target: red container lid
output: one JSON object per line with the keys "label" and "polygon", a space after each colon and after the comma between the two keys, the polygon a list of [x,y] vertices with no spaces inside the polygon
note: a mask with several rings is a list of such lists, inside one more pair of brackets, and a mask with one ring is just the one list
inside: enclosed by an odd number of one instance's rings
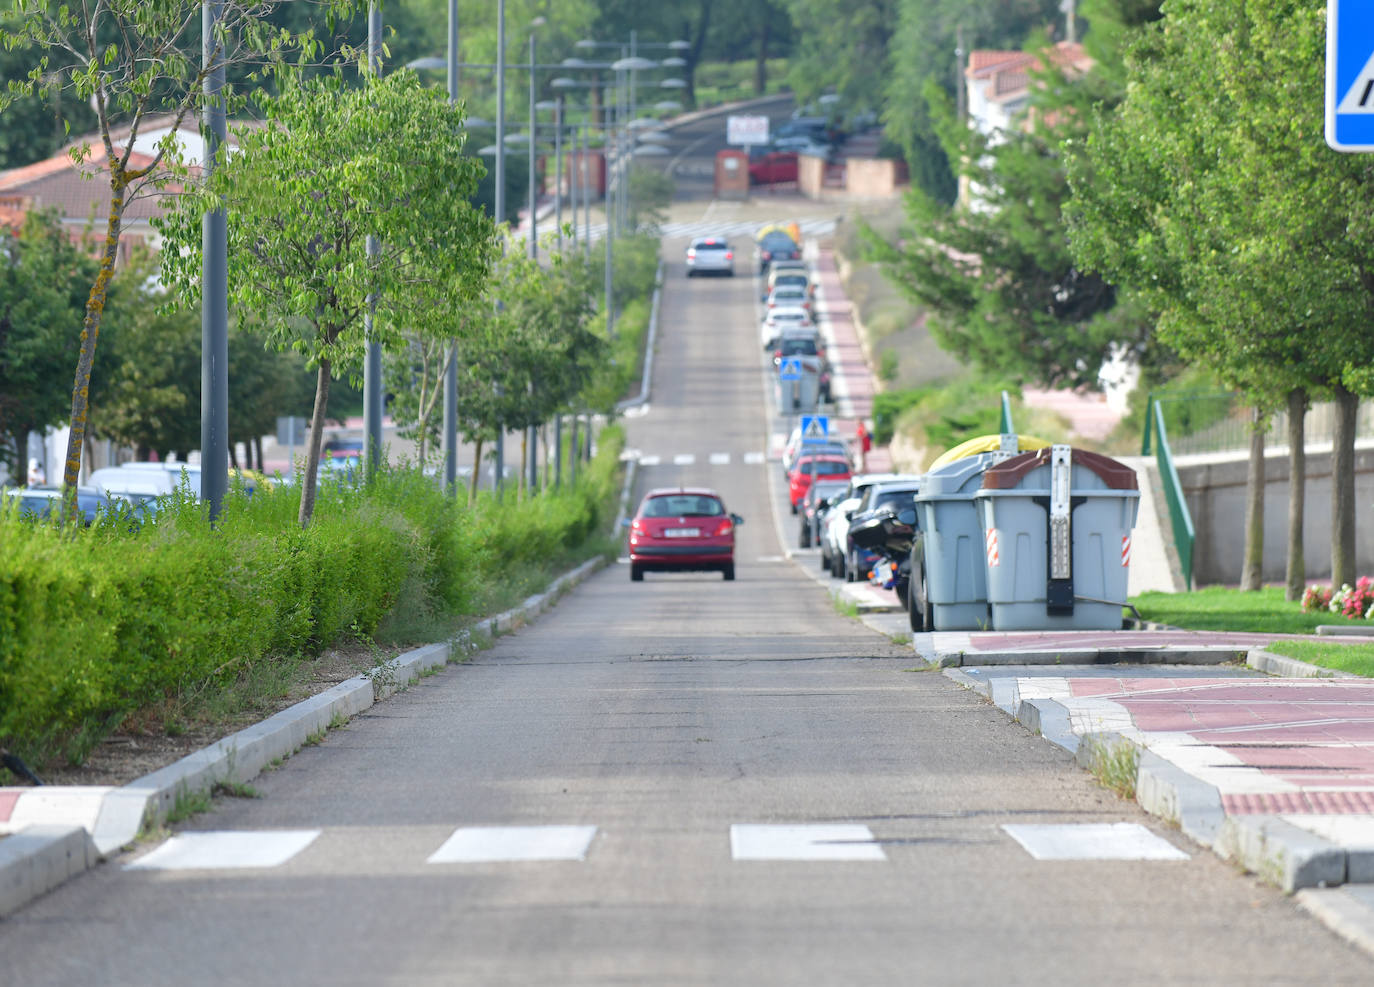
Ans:
{"label": "red container lid", "polygon": [[[983,475],[982,489],[1014,489],[1026,474],[1037,467],[1050,465],[1052,448],[1048,447],[1017,455],[987,469]],[[1135,470],[1125,464],[1100,454],[1075,448],[1071,450],[1071,462],[1095,473],[1108,489],[1135,490],[1139,488]]]}

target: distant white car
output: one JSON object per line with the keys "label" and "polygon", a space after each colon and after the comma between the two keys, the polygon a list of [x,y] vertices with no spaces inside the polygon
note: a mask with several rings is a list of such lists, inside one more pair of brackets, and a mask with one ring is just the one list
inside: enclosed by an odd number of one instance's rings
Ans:
{"label": "distant white car", "polygon": [[734,276],[734,252],[728,241],[720,237],[698,237],[687,246],[685,258],[686,272],[689,278],[701,274],[723,274],[727,276]]}

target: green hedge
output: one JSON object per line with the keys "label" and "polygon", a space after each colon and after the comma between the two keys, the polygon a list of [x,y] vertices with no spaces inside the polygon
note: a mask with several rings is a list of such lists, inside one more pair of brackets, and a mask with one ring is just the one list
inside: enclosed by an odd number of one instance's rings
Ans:
{"label": "green hedge", "polygon": [[0,743],[37,764],[61,755],[76,763],[128,714],[203,683],[233,678],[255,664],[296,659],[347,639],[366,639],[398,605],[448,614],[470,614],[477,588],[526,563],[544,562],[582,544],[607,523],[614,505],[622,434],[614,426],[601,432],[597,457],[575,485],[523,501],[482,499],[470,509],[414,470],[384,470],[371,488],[323,483],[311,525],[302,530],[296,522],[299,491],[293,488],[230,494],[218,528],[210,529],[202,507],[186,499],[172,503],[156,523],[137,527],[117,518],[74,533],[19,518],[13,509],[0,510]]}

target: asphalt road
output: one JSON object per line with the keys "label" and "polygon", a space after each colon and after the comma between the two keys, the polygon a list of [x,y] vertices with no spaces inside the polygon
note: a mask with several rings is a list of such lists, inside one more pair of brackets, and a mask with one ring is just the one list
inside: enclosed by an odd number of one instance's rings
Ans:
{"label": "asphalt road", "polygon": [[[172,845],[151,839],[0,922],[0,980],[7,984],[602,984],[1371,983],[1374,964],[1271,889],[1241,875],[1100,787],[1064,754],[942,676],[918,670],[910,650],[836,612],[824,591],[780,555],[767,490],[778,467],[744,460],[764,448],[771,428],[762,393],[751,278],[686,281],[678,242],[670,243],[655,387],[649,412],[628,422],[629,445],[661,462],[639,470],[638,489],[682,483],[712,484],[744,518],[733,584],[714,574],[652,575],[632,585],[626,565],[610,566],[566,597],[554,611],[473,659],[417,683],[260,778],[257,799],[221,798],[177,834],[302,832],[307,845],[275,867],[145,869]],[[1003,826],[1136,823],[1188,857],[1165,860],[1037,859]],[[486,827],[545,827],[544,860],[499,860],[528,830],[486,831]],[[430,861],[456,835],[470,859]],[[828,827],[779,831],[746,826]]]}

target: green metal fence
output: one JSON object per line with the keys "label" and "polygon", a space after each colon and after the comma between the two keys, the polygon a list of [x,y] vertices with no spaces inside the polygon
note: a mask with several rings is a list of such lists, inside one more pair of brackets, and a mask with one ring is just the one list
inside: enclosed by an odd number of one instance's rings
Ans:
{"label": "green metal fence", "polygon": [[1187,589],[1192,590],[1192,563],[1196,538],[1193,524],[1174,462],[1167,435],[1162,402],[1151,397],[1149,401],[1141,455],[1150,455],[1152,438],[1157,462],[1168,506],[1175,545]]}

